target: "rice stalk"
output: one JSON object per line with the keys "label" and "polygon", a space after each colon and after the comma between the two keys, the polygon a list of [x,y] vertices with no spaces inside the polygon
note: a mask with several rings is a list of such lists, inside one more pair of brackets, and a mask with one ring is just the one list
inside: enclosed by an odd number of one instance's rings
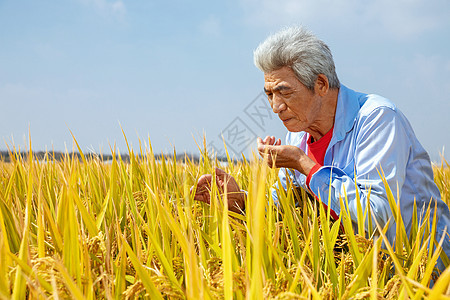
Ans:
{"label": "rice stalk", "polygon": [[[394,196],[387,187],[387,195],[394,217],[392,221],[400,238],[391,246],[384,235],[390,224],[376,224],[369,203],[370,193],[366,196],[368,202],[357,207],[357,221],[351,220],[348,208],[349,198],[344,194],[340,200],[339,220],[333,223],[330,218],[330,204],[326,210],[319,201],[307,197],[305,191],[297,189],[289,180],[287,190],[279,190],[278,199],[281,206],[275,206],[269,189],[277,179],[277,170],[269,168],[255,156],[250,160],[235,161],[229,154],[223,169],[234,176],[241,187],[248,191],[245,214],[239,215],[227,210],[226,200],[213,179],[211,189],[211,205],[193,201],[195,183],[203,173],[214,173],[214,168],[223,164],[201,147],[199,161],[177,159],[176,152],[171,156],[155,157],[149,140],[145,147],[140,143],[138,153],[127,144],[129,161],[123,160],[115,146],[111,146],[112,160],[106,163],[98,156],[65,154],[60,162],[49,152],[39,161],[31,149],[25,155],[13,146],[11,162],[0,162],[0,298],[99,298],[232,299],[322,299],[394,299],[406,297],[417,299],[448,298],[448,268],[439,277],[435,265],[441,253],[442,237],[436,238],[435,204],[426,207],[421,220],[415,213],[410,220],[402,220],[398,205],[398,195]],[[446,163],[434,167],[436,181],[441,191],[442,199],[448,203],[450,172]],[[405,223],[411,221],[411,232],[406,235]],[[80,150],[75,139],[75,148]]]}

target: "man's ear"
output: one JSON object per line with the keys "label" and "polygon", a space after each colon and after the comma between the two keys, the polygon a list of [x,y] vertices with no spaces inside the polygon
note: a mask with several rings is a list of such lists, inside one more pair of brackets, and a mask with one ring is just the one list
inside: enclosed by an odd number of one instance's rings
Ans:
{"label": "man's ear", "polygon": [[328,93],[329,89],[329,82],[327,77],[323,74],[319,74],[315,82],[315,88],[314,86],[315,93],[321,96],[325,96]]}

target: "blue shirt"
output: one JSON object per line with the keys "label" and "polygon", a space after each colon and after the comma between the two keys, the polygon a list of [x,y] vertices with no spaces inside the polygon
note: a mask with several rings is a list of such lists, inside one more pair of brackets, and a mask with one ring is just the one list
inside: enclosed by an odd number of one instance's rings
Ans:
{"label": "blue shirt", "polygon": [[[330,208],[339,215],[340,211],[339,197],[347,195],[350,215],[355,224],[357,220],[357,211],[356,194],[358,189],[363,212],[367,203],[367,196],[370,188],[370,207],[378,223],[383,227],[390,220],[387,237],[392,244],[395,240],[396,224],[388,201],[385,186],[379,174],[381,168],[397,202],[399,196],[402,219],[409,236],[413,212],[414,198],[416,202],[418,219],[433,198],[437,203],[437,240],[450,229],[450,214],[448,206],[440,199],[440,193],[433,179],[433,172],[429,156],[418,141],[408,120],[391,101],[378,95],[358,93],[341,85],[338,96],[333,135],[324,157],[324,166],[312,175],[309,185],[312,192],[327,205],[331,191]],[[307,154],[307,132],[288,132],[285,144],[297,146]],[[280,181],[285,189],[287,172],[293,183],[306,189],[306,176],[295,170],[295,174],[285,169],[280,169],[279,175]],[[450,239],[447,232],[443,246],[445,252],[450,258]],[[272,191],[274,202],[278,203],[275,187]],[[439,269],[444,270],[443,262],[439,259]],[[377,225],[373,222],[374,230]],[[434,200],[431,207],[434,208]]]}

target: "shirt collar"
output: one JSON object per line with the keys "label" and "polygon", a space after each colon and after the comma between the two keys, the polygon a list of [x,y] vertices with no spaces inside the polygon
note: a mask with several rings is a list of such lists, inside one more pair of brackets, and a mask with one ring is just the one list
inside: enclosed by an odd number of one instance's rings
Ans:
{"label": "shirt collar", "polygon": [[334,130],[332,139],[330,143],[331,145],[341,140],[345,137],[346,133],[352,129],[357,116],[360,109],[360,98],[366,94],[358,93],[348,88],[341,84],[339,90],[336,111],[335,115]]}

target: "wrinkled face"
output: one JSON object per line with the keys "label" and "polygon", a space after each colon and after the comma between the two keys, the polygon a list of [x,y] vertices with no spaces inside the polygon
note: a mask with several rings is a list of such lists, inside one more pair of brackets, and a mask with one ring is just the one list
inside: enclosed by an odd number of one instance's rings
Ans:
{"label": "wrinkled face", "polygon": [[307,131],[312,128],[317,120],[322,102],[320,97],[317,94],[310,90],[298,80],[290,67],[283,67],[283,68],[270,72],[264,74],[265,80],[264,88],[273,111],[280,118],[287,129],[292,132]]}

